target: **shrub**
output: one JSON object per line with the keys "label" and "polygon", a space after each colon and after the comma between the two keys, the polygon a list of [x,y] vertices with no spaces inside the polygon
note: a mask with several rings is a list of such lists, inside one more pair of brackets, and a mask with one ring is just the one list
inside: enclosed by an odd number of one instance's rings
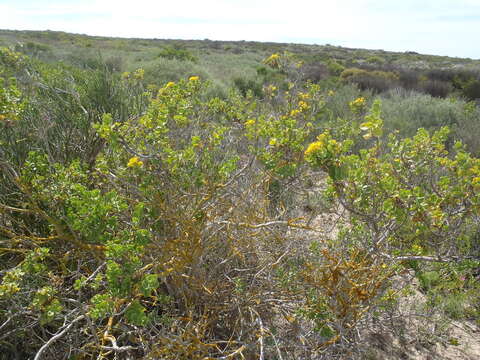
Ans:
{"label": "shrub", "polygon": [[330,73],[336,76],[340,76],[345,69],[345,67],[341,64],[339,63],[335,60],[329,59],[327,63],[327,68]]}
{"label": "shrub", "polygon": [[366,61],[371,64],[381,64],[385,63],[385,59],[381,57],[377,56],[372,56],[368,58],[367,59]]}
{"label": "shrub", "polygon": [[303,65],[303,66],[301,70],[302,76],[302,81],[306,82],[309,81],[314,82],[312,83],[317,83],[324,79],[328,78],[329,71],[328,69],[324,64],[320,63],[311,63]]}
{"label": "shrub", "polygon": [[427,80],[422,82],[418,85],[418,89],[422,92],[430,95],[434,97],[446,98],[453,90],[452,86],[448,83],[444,81],[432,80]]}
{"label": "shrub", "polygon": [[235,78],[233,81],[234,86],[238,89],[243,96],[245,96],[250,92],[255,96],[259,98],[263,97],[262,85],[254,80],[250,79],[239,78]]}
{"label": "shrub", "polygon": [[153,84],[160,88],[170,81],[177,82],[182,79],[197,75],[202,77],[202,79],[208,79],[209,77],[203,68],[192,62],[173,59],[161,58],[152,63],[148,63],[143,67],[145,71],[144,78],[145,83],[149,84]]}
{"label": "shrub", "polygon": [[463,85],[462,89],[462,93],[467,99],[472,100],[476,100],[480,99],[480,80],[476,79],[471,79]]}
{"label": "shrub", "polygon": [[[0,118],[0,322],[4,339],[0,346],[4,357],[55,357],[172,359],[241,358],[361,358],[363,335],[372,328],[393,324],[400,291],[394,282],[407,267],[414,269],[430,299],[427,305],[455,317],[478,317],[478,289],[473,284],[479,264],[480,161],[453,140],[461,123],[472,124],[479,114],[474,103],[398,91],[385,94],[383,109],[371,91],[362,91],[354,84],[322,81],[322,85],[302,81],[302,65],[289,53],[270,58],[258,72],[261,77],[278,80],[264,84],[261,100],[251,95],[249,81],[237,81],[246,96],[234,89],[220,98],[211,93],[198,64],[188,61],[162,58],[144,69],[117,74],[104,65],[96,69],[42,63],[5,50],[1,52]],[[395,72],[368,68],[345,71],[345,79],[364,76],[398,80]],[[325,213],[318,219],[302,211],[312,198],[321,199]],[[431,134],[423,128],[404,138],[415,127],[412,118],[433,129],[444,123],[453,124],[453,136],[443,127]],[[324,215],[336,222],[332,227],[324,225]],[[401,134],[388,134],[399,122]],[[20,75],[19,81],[8,80],[9,75]],[[440,295],[451,294],[443,303]],[[144,87],[150,79],[158,83]]]}
{"label": "shrub", "polygon": [[409,92],[400,90],[396,90],[385,94],[383,105],[383,115],[385,122],[385,126],[388,131],[398,130],[401,136],[413,136],[419,127],[431,130],[438,129],[443,126],[448,126],[452,127],[461,122],[464,117],[464,113],[463,106],[459,103],[451,101],[447,99],[440,99],[427,95],[414,92]]}
{"label": "shrub", "polygon": [[193,62],[197,62],[197,58],[187,49],[179,45],[171,45],[169,46],[164,46],[162,50],[158,53],[158,56],[164,58],[172,60],[188,61]]}
{"label": "shrub", "polygon": [[358,85],[360,89],[365,90],[369,89],[378,92],[383,92],[389,89],[397,87],[398,85],[399,76],[395,73],[376,70],[370,71],[362,69],[356,68],[350,68],[345,70],[340,74],[340,78],[344,81],[352,82]]}

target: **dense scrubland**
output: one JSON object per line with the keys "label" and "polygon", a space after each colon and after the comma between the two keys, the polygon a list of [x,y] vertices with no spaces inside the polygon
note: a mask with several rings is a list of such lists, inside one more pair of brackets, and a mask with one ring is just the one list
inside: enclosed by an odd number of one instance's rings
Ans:
{"label": "dense scrubland", "polygon": [[[480,108],[480,62],[475,60],[324,46],[244,42],[194,41],[101,38],[54,32],[0,31],[0,357],[11,359],[381,359],[369,338],[387,332],[403,339],[409,319],[418,319],[420,326],[410,344],[428,349],[438,343],[454,346],[466,345],[446,331],[451,321],[480,323]],[[425,301],[414,303],[405,311],[404,301],[415,291],[423,293]],[[400,350],[390,358],[409,358]]]}

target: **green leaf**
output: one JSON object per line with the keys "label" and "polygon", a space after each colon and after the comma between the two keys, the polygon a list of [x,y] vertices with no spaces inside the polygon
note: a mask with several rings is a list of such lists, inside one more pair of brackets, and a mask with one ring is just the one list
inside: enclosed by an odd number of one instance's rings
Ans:
{"label": "green leaf", "polygon": [[128,308],[125,313],[126,318],[128,322],[134,325],[141,326],[145,326],[148,322],[148,318],[146,314],[145,313],[146,309],[140,304],[138,300],[136,300],[132,302],[132,303]]}

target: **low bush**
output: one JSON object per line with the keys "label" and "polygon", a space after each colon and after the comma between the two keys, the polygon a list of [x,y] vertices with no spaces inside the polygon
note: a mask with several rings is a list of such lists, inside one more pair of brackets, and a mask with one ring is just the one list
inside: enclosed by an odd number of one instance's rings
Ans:
{"label": "low bush", "polygon": [[356,68],[350,68],[345,70],[340,74],[340,78],[344,81],[354,83],[362,90],[371,90],[380,93],[399,86],[399,78],[398,74],[392,72],[388,72],[377,70],[372,71]]}
{"label": "low bush", "polygon": [[178,45],[173,45],[169,46],[165,46],[158,54],[158,56],[164,58],[172,60],[188,61],[193,62],[197,62],[197,58],[187,49]]}

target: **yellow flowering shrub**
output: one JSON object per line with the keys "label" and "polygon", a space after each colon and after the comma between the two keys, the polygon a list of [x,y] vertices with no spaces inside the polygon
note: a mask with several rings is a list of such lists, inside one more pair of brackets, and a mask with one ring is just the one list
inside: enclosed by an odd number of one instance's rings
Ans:
{"label": "yellow flowering shrub", "polygon": [[281,63],[280,62],[280,58],[281,58],[280,54],[276,53],[274,53],[267,58],[263,60],[263,63],[273,68],[279,68]]}

